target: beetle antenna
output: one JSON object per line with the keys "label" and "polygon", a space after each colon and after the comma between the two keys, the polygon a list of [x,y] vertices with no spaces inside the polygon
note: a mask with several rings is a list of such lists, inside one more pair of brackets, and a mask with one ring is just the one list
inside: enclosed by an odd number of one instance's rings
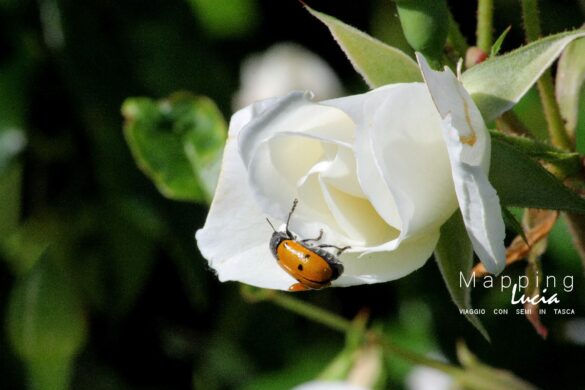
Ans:
{"label": "beetle antenna", "polygon": [[266,218],[266,220],[276,234],[277,231],[276,230],[268,218]]}
{"label": "beetle antenna", "polygon": [[298,199],[295,198],[290,212],[289,213],[285,227],[286,232],[289,237],[292,237],[292,235],[288,228],[289,226],[290,220],[292,215],[296,208],[298,203]]}

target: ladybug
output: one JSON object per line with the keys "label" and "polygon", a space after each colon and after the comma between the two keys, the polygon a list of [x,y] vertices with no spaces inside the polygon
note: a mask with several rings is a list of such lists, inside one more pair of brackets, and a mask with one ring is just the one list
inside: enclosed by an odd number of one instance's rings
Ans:
{"label": "ladybug", "polygon": [[[323,233],[323,229],[317,238],[300,240],[289,231],[289,223],[292,215],[298,203],[298,199],[295,199],[291,210],[288,216],[284,232],[278,232],[267,218],[267,220],[274,232],[271,237],[269,246],[271,251],[276,259],[278,264],[290,275],[299,282],[289,286],[289,291],[295,292],[316,289],[321,289],[330,286],[331,282],[339,277],[343,272],[344,268],[341,262],[336,257],[351,247],[347,246],[342,248],[332,245],[325,244],[317,245],[312,245],[321,240]],[[333,248],[337,249],[336,256],[322,248]]]}

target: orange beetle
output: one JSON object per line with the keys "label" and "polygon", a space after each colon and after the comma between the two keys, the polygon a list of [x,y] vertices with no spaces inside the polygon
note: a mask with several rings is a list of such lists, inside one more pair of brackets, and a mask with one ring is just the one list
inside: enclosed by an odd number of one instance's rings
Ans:
{"label": "orange beetle", "polygon": [[[324,244],[313,246],[309,242],[317,242],[322,238],[323,232],[322,230],[317,238],[311,239],[298,240],[288,229],[291,217],[298,203],[298,199],[295,199],[291,210],[288,216],[284,232],[278,232],[273,226],[267,218],[267,220],[274,231],[270,240],[270,248],[278,263],[285,271],[299,282],[294,284],[289,287],[289,291],[304,291],[312,289],[320,289],[330,286],[331,282],[336,279],[342,274],[344,269],[342,264],[337,258],[342,252],[350,248],[349,246],[341,248],[333,245]],[[337,252],[335,256],[321,248],[336,248]]]}

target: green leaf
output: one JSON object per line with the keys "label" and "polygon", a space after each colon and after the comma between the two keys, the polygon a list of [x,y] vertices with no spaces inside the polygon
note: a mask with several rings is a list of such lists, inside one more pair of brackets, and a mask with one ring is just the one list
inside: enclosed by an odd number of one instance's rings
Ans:
{"label": "green leaf", "polygon": [[528,90],[561,53],[570,42],[577,38],[585,36],[585,30],[577,30],[570,32],[556,34],[534,42],[504,55],[491,58],[471,68],[462,75],[461,80],[466,89],[471,95],[487,122],[491,121],[512,107]]}
{"label": "green leaf", "polygon": [[553,165],[564,177],[578,175],[581,171],[581,159],[578,153],[562,150],[540,141],[528,137],[512,135],[497,131],[491,129],[490,133],[492,139],[496,139],[512,146],[531,158]]}
{"label": "green leaf", "polygon": [[578,119],[579,102],[579,98],[585,78],[585,39],[578,39],[567,46],[560,58],[557,69],[555,88],[556,96],[562,116],[565,120],[565,125],[570,134],[574,134]]}
{"label": "green leaf", "polygon": [[502,215],[506,228],[510,230],[515,234],[522,237],[525,243],[529,245],[527,238],[521,223],[517,220],[515,215],[507,208],[502,206]]}
{"label": "green leaf", "polygon": [[308,11],[327,26],[334,38],[346,55],[355,69],[364,79],[371,88],[393,83],[412,82],[422,81],[422,76],[416,62],[403,52],[380,41],[330,16],[307,7]]}
{"label": "green leaf", "polygon": [[471,286],[467,287],[465,283],[460,281],[460,274],[464,275],[466,280],[469,280],[473,261],[473,250],[472,245],[467,233],[460,211],[458,210],[441,228],[441,233],[439,241],[435,249],[435,257],[444,280],[451,297],[459,309],[477,330],[489,341],[489,336],[487,332],[476,315],[471,313],[472,308],[471,303]]}
{"label": "green leaf", "polygon": [[490,181],[496,190],[502,204],[506,206],[513,206],[530,208],[553,209],[581,213],[585,213],[585,201],[565,186],[557,179],[536,162],[511,145],[495,137],[492,141],[492,150],[490,174]]}
{"label": "green leaf", "polygon": [[49,257],[43,256],[33,269],[17,282],[12,291],[9,302],[7,321],[8,336],[15,351],[24,361],[29,372],[32,388],[45,389],[67,389],[71,373],[71,363],[84,344],[87,336],[87,324],[78,293],[73,286],[72,281]]}
{"label": "green leaf", "polygon": [[511,29],[511,26],[508,26],[503,32],[497,39],[492,46],[489,57],[494,57],[498,54],[500,50],[504,40]]}
{"label": "green leaf", "polygon": [[200,202],[210,202],[213,196],[219,173],[227,129],[225,121],[214,103],[206,97],[197,97],[184,93],[177,93],[166,99],[157,102],[147,98],[131,98],[125,101],[122,111],[126,120],[124,128],[127,142],[138,165],[154,182],[161,193],[170,199]]}

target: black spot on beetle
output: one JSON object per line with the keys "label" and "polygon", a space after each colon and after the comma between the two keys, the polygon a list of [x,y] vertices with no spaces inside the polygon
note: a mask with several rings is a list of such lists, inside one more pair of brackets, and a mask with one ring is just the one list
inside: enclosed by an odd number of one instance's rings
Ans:
{"label": "black spot on beetle", "polygon": [[303,271],[303,265],[301,264],[299,264],[298,267],[297,267],[299,271]]}

